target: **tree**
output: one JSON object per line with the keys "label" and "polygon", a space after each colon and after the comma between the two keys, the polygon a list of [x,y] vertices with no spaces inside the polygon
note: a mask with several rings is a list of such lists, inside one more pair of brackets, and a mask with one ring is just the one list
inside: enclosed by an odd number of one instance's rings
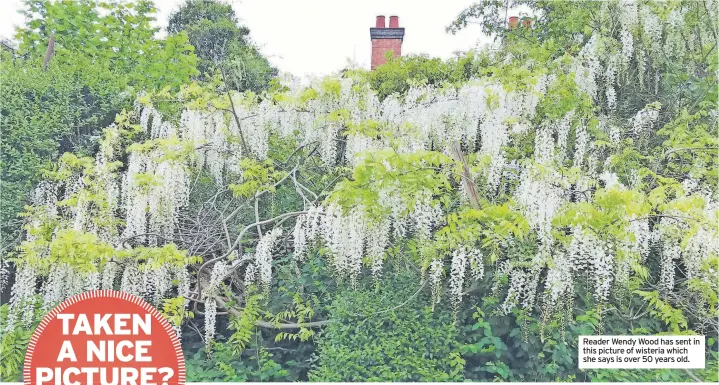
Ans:
{"label": "tree", "polygon": [[230,45],[237,41],[244,45],[249,44],[249,28],[238,25],[239,21],[231,5],[217,1],[203,0],[190,0],[182,4],[180,8],[169,17],[168,32],[172,35],[186,30],[192,43],[196,48],[196,52],[201,59],[210,62],[202,64],[207,66],[225,59],[229,53]]}
{"label": "tree", "polygon": [[196,73],[195,58],[184,34],[173,35],[164,40],[159,40],[154,37],[158,29],[151,26],[155,9],[152,1],[144,0],[122,3],[112,2],[108,3],[94,0],[68,1],[26,0],[24,14],[28,20],[25,26],[18,29],[16,38],[20,43],[20,52],[35,55],[44,54],[50,38],[54,36],[55,46],[53,62],[58,66],[81,67],[92,66],[108,70],[122,83],[144,90],[166,87],[177,89],[180,85],[185,83]]}
{"label": "tree", "polygon": [[220,70],[226,78],[227,85],[237,90],[252,90],[257,92],[265,88],[272,77],[276,76],[277,72],[261,54],[248,37],[250,32],[247,27],[239,25],[238,18],[230,5],[217,0],[187,0],[181,7],[170,16],[168,32],[174,34],[184,31],[188,34],[190,42],[196,49],[196,53],[199,59],[198,68],[202,74],[212,74],[215,70]]}
{"label": "tree", "polygon": [[410,55],[398,57],[392,57],[388,62],[366,75],[372,89],[376,90],[381,101],[393,93],[404,94],[413,86],[425,85],[436,86],[465,82],[479,74],[481,66],[487,64],[470,52],[454,59],[445,60],[419,55]]}
{"label": "tree", "polygon": [[[160,41],[153,37],[157,29],[150,26],[155,10],[151,2],[106,3],[93,0],[63,1],[26,0],[23,13],[28,20],[26,25],[18,29],[15,37],[20,46],[12,52],[3,52],[2,79],[2,105],[0,169],[2,173],[0,193],[0,247],[4,253],[16,246],[22,227],[17,216],[28,199],[28,194],[42,176],[42,170],[55,162],[60,153],[71,151],[83,154],[93,154],[102,128],[110,124],[122,109],[131,107],[135,97],[132,90],[177,89],[195,74],[195,57],[185,35],[179,34]],[[54,48],[48,52],[48,41],[54,41]]]}

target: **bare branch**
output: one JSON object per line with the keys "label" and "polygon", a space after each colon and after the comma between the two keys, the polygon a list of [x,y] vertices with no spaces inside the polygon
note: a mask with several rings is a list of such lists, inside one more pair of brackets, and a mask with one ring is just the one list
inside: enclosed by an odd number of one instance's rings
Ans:
{"label": "bare branch", "polygon": [[43,62],[43,66],[44,70],[47,70],[47,67],[50,60],[54,52],[55,39],[54,35],[50,36],[50,37],[46,51]]}
{"label": "bare branch", "polygon": [[199,269],[197,273],[197,280],[198,298],[202,298],[201,294],[202,288],[200,277],[204,269],[213,264],[230,256],[235,249],[237,249],[239,255],[242,255],[241,239],[248,230],[259,225],[267,224],[290,217],[302,215],[307,213],[307,211],[299,211],[295,212],[285,213],[273,218],[251,224],[243,228],[230,249],[223,255],[205,262]]}

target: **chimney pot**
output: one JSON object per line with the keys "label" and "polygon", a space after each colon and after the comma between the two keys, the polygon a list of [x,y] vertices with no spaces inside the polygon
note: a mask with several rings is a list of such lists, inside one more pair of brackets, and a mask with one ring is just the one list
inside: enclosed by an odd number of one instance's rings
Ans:
{"label": "chimney pot", "polygon": [[532,23],[532,19],[528,18],[526,18],[522,20],[522,26],[527,29],[529,29],[531,27]]}
{"label": "chimney pot", "polygon": [[399,20],[398,16],[390,16],[389,24],[389,28],[399,28]]}
{"label": "chimney pot", "polygon": [[398,16],[390,16],[390,28],[385,27],[385,16],[377,16],[376,27],[370,29],[370,36],[372,45],[371,62],[371,70],[373,70],[387,61],[386,53],[392,52],[394,57],[400,57],[402,45],[405,29],[399,27]]}
{"label": "chimney pot", "polygon": [[510,16],[508,24],[510,29],[512,29],[512,30],[517,28],[519,22],[519,18],[516,16]]}
{"label": "chimney pot", "polygon": [[386,28],[385,20],[385,16],[381,15],[380,15],[376,17],[376,28]]}

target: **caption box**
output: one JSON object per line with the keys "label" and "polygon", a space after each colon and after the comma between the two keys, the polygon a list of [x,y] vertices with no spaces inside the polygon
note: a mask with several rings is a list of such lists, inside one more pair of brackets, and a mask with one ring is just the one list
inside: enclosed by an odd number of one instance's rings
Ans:
{"label": "caption box", "polygon": [[705,369],[705,336],[580,336],[578,343],[579,369]]}

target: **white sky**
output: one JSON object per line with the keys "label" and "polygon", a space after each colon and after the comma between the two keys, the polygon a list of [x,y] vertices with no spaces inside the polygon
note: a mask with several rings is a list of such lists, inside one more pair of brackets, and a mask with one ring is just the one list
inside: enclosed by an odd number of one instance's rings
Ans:
{"label": "white sky", "polygon": [[[369,68],[371,44],[368,28],[374,27],[376,15],[386,15],[388,24],[390,14],[399,16],[400,27],[406,28],[402,54],[428,54],[433,57],[449,58],[457,51],[466,51],[491,40],[482,35],[478,26],[472,25],[456,35],[446,34],[445,29],[463,9],[472,4],[472,0],[310,0],[224,0],[232,4],[241,21],[251,30],[250,35],[270,61],[282,71],[300,76],[329,74],[343,68],[352,60],[362,67]],[[13,36],[15,26],[23,24],[24,18],[16,12],[21,8],[21,0],[0,0],[0,37],[9,38]],[[154,0],[158,10],[158,26],[165,27],[170,13],[177,8],[184,0]]]}

